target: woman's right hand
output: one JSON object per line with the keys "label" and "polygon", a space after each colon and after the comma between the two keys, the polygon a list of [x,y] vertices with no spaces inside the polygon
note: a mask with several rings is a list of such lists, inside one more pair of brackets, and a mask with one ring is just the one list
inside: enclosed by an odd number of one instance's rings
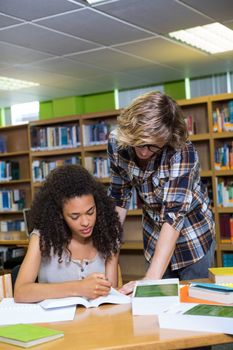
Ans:
{"label": "woman's right hand", "polygon": [[106,278],[104,274],[98,273],[94,273],[79,282],[83,283],[82,284],[82,296],[87,298],[90,299],[94,299],[101,296],[105,296],[109,294],[111,286],[111,282],[109,282]]}

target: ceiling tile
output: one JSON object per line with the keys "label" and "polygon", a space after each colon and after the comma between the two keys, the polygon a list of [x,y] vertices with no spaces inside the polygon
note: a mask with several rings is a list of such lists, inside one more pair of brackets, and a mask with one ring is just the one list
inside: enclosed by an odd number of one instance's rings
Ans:
{"label": "ceiling tile", "polygon": [[97,5],[96,8],[107,13],[151,31],[157,33],[163,34],[180,29],[188,28],[193,26],[206,24],[212,22],[212,19],[202,15],[202,14],[192,10],[178,2],[171,0],[119,0],[119,1],[101,4]]}
{"label": "ceiling tile", "polygon": [[94,76],[104,74],[105,70],[99,67],[95,67],[90,65],[61,58],[56,58],[54,59],[53,59],[41,62],[35,63],[35,67],[42,69],[49,72],[55,72],[53,73],[61,72],[65,75],[77,78],[96,77]]}
{"label": "ceiling tile", "polygon": [[11,44],[3,43],[5,42],[0,42],[0,62],[16,65],[29,63],[48,58],[51,55],[40,52],[22,47],[16,46]]}
{"label": "ceiling tile", "polygon": [[205,14],[210,17],[219,22],[233,19],[233,1],[229,0],[220,0],[222,1],[216,0],[182,0],[182,2]]}
{"label": "ceiling tile", "polygon": [[2,28],[17,24],[21,23],[21,21],[2,14],[0,14],[0,28]]}
{"label": "ceiling tile", "polygon": [[191,62],[197,59],[209,58],[210,56],[200,51],[164,38],[159,37],[136,42],[123,45],[116,45],[117,49],[126,52],[145,58],[163,65],[167,65],[174,68],[181,68],[184,63]]}
{"label": "ceiling tile", "polygon": [[8,42],[14,44],[28,48],[56,55],[62,55],[70,53],[84,51],[93,48],[98,47],[98,45],[92,43],[68,36],[43,28],[33,24],[25,24],[3,30],[0,31],[0,41]]}
{"label": "ceiling tile", "polygon": [[111,45],[119,43],[124,42],[141,39],[151,36],[148,32],[136,28],[130,25],[123,23],[120,21],[95,11],[95,10],[87,8],[82,10],[43,20],[36,22],[46,27],[50,28],[85,39],[104,45]]}
{"label": "ceiling tile", "polygon": [[127,70],[131,68],[136,68],[148,66],[148,62],[142,58],[138,58],[128,54],[121,52],[115,51],[106,47],[105,49],[99,49],[84,53],[70,55],[68,59],[75,60],[81,62],[86,63],[114,71],[123,71]]}
{"label": "ceiling tile", "polygon": [[81,7],[81,5],[63,0],[2,0],[0,3],[0,12],[30,21],[42,17],[54,15],[79,8]]}

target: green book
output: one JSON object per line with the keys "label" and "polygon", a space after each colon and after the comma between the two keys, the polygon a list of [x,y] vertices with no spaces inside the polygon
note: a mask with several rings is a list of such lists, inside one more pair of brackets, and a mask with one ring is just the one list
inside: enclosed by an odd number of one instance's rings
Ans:
{"label": "green book", "polygon": [[197,305],[185,312],[184,315],[207,316],[218,317],[233,318],[233,306],[210,305],[200,304],[198,305]]}
{"label": "green book", "polygon": [[178,284],[152,284],[150,285],[138,285],[136,288],[134,297],[151,297],[178,296]]}
{"label": "green book", "polygon": [[31,347],[36,345],[63,337],[64,333],[61,331],[51,329],[35,325],[25,324],[15,324],[17,325],[1,326],[0,329],[0,341],[3,342],[26,348]]}

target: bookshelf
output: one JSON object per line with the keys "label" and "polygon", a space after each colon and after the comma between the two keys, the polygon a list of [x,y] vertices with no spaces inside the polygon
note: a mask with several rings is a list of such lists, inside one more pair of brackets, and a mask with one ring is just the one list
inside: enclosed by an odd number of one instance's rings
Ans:
{"label": "bookshelf", "polygon": [[[10,160],[19,162],[19,180],[0,181],[0,189],[23,189],[25,193],[25,206],[29,206],[35,193],[41,185],[44,178],[51,169],[64,163],[80,163],[96,176],[103,183],[108,187],[109,181],[109,173],[106,149],[107,149],[107,135],[116,125],[116,119],[120,112],[119,110],[106,111],[108,112],[91,113],[83,115],[76,115],[37,121],[24,125],[0,128],[0,148],[1,146],[1,136],[7,140],[7,151],[0,153],[0,160]],[[220,124],[220,111],[224,115],[228,114],[226,108],[233,99],[233,94],[223,94],[178,101],[186,119],[190,134],[189,138],[194,144],[199,154],[201,169],[201,176],[208,189],[215,219],[217,236],[216,265],[221,267],[225,260],[224,255],[233,255],[233,239],[228,232],[223,232],[222,217],[230,219],[233,215],[233,202],[229,197],[229,205],[219,203],[217,184],[222,182],[230,188],[233,183],[233,164],[223,165],[216,169],[216,150],[228,146],[228,155],[233,151],[233,132],[227,124],[228,130],[216,128],[215,114],[217,109]],[[124,227],[124,242],[121,249],[120,262],[122,268],[124,281],[143,276],[145,269],[145,263],[143,253],[141,218],[141,209],[128,210],[127,218]],[[0,246],[11,245],[27,246],[27,238],[23,232],[11,231],[13,232],[0,232]],[[11,211],[0,210],[0,220],[14,220],[22,218],[22,210]]]}
{"label": "bookshelf", "polygon": [[11,247],[10,249],[16,257],[18,253],[22,254],[22,249],[19,247],[25,247],[27,244],[27,239],[26,237],[22,209],[30,205],[31,201],[31,182],[30,169],[29,150],[28,125],[20,125],[18,126],[11,126],[0,128],[0,261],[1,266],[6,255],[7,247]]}

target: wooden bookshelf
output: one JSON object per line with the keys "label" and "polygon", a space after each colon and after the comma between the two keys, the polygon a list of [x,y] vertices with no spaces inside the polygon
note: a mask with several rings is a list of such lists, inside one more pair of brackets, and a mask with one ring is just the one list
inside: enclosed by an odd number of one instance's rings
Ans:
{"label": "wooden bookshelf", "polygon": [[[22,208],[30,206],[32,198],[31,193],[31,181],[30,160],[28,124],[22,124],[22,125],[2,127],[0,129],[0,138],[3,143],[0,155],[0,185],[1,197],[0,210],[0,246],[19,246],[24,247],[28,245],[28,240],[24,231],[18,231],[15,227],[8,229],[9,225],[15,224],[16,220],[18,222],[24,223]],[[17,165],[15,171],[12,167],[13,163]],[[23,230],[22,224],[21,225],[21,229]]]}
{"label": "wooden bookshelf", "polygon": [[[64,162],[70,158],[77,156],[81,164],[86,167],[89,171],[93,171],[93,166],[90,162],[91,158],[107,159],[107,140],[90,141],[89,130],[96,132],[95,128],[101,127],[111,129],[115,127],[120,110],[113,110],[104,112],[62,117],[45,120],[35,121],[25,125],[0,128],[0,135],[5,135],[7,142],[7,152],[0,153],[0,161],[10,159],[19,161],[20,171],[20,179],[0,182],[0,188],[24,188],[26,192],[26,206],[29,206],[34,195],[43,182],[35,180],[33,172],[33,161],[46,163],[59,161]],[[226,142],[230,144],[233,140],[233,131],[213,132],[213,112],[233,99],[233,94],[222,94],[178,101],[186,119],[191,117],[194,127],[189,137],[195,146],[199,154],[201,169],[201,176],[212,193],[212,205],[215,219],[217,238],[216,260],[218,266],[222,266],[222,254],[233,251],[233,243],[221,243],[220,220],[220,214],[233,214],[233,207],[218,206],[216,183],[220,179],[233,181],[233,169],[219,170],[215,169],[215,150]],[[138,278],[143,275],[145,268],[143,253],[142,232],[141,217],[142,213],[141,209],[129,210],[124,227],[124,243],[121,249],[121,262],[123,274],[127,271],[128,276]],[[73,125],[78,133],[77,144],[70,147],[64,146],[48,147],[35,149],[35,130],[45,129],[44,134],[50,127],[49,136],[54,128],[60,128],[70,127],[74,132]],[[0,245],[11,244],[18,244],[27,245],[28,239],[21,233],[11,235],[12,239],[7,239],[7,233],[0,233]],[[0,220],[22,218],[22,211],[0,211]],[[99,176],[100,181],[108,186],[109,178],[105,173]]]}

